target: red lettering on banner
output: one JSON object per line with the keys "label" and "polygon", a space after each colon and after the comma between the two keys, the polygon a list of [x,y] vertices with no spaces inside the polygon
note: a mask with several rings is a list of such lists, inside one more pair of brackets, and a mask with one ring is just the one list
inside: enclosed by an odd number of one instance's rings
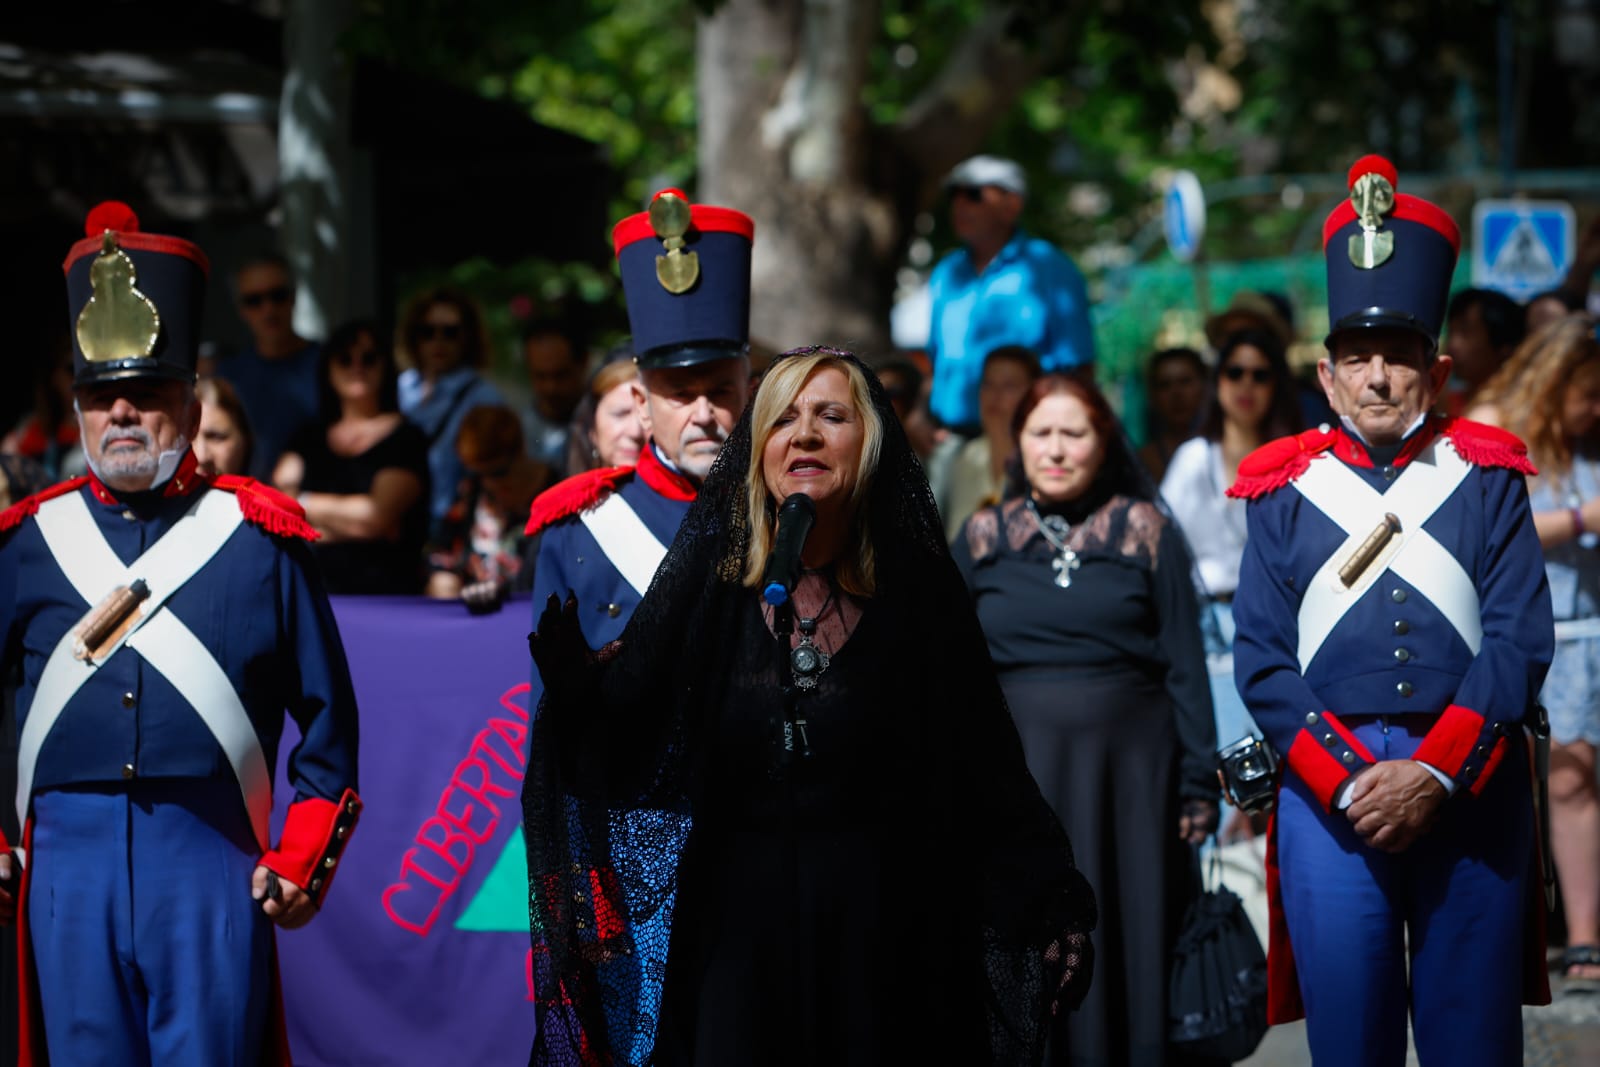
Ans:
{"label": "red lettering on banner", "polygon": [[527,993],[526,1000],[530,1002],[536,1001],[534,977],[534,949],[530,947],[527,951],[525,959],[525,978]]}
{"label": "red lettering on banner", "polygon": [[527,697],[531,691],[531,683],[524,683],[507,691],[500,699],[501,706],[524,722],[529,721],[530,717],[527,702],[518,703],[512,698],[519,697]]}
{"label": "red lettering on banner", "polygon": [[525,774],[527,727],[515,722],[499,718],[490,720],[488,729],[479,734],[474,742],[472,754],[476,756],[487,756],[508,773],[519,779]]}
{"label": "red lettering on banner", "polygon": [[415,836],[417,843],[433,852],[453,867],[458,875],[464,873],[471,864],[475,849],[471,838],[456,831],[447,820],[433,815],[423,823]]}
{"label": "red lettering on banner", "polygon": [[[457,766],[450,785],[440,797],[436,809],[438,815],[448,821],[472,840],[475,845],[483,844],[492,836],[498,825],[500,817],[500,808],[488,795],[493,793],[503,797],[513,796],[512,792],[491,784],[489,769],[482,761],[469,758]],[[481,813],[485,816],[482,827],[473,828],[474,815]],[[476,769],[477,783],[464,780],[466,775]],[[459,806],[452,806],[452,801],[458,796],[463,798]]]}
{"label": "red lettering on banner", "polygon": [[[390,920],[402,928],[426,938],[447,900],[459,888],[481,845],[495,836],[503,810],[492,798],[516,798],[525,772],[528,710],[514,698],[527,696],[532,686],[525,682],[503,693],[498,703],[518,721],[492,716],[473,739],[466,757],[457,765],[435,804],[434,813],[422,822],[400,864],[399,880],[387,887],[382,895],[382,905]],[[531,997],[531,955],[528,978]]]}
{"label": "red lettering on banner", "polygon": [[[453,887],[441,887],[423,872],[411,865],[413,850],[409,850],[402,862],[402,881],[390,885],[382,895],[382,905],[389,918],[397,925],[420,936],[426,937],[440,913],[443,904],[453,891]],[[422,886],[403,879],[408,871],[414,871],[422,876]],[[424,908],[428,909],[424,913],[416,914]]]}

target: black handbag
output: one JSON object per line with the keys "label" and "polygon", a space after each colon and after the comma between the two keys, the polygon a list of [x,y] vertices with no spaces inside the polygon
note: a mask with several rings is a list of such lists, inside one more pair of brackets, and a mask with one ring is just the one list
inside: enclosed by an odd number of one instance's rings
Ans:
{"label": "black handbag", "polygon": [[1221,884],[1219,867],[1213,850],[1212,872],[1215,889],[1204,889],[1188,908],[1174,953],[1169,982],[1168,1039],[1173,1048],[1190,1056],[1234,1062],[1248,1057],[1257,1048],[1267,1029],[1267,974],[1265,954],[1238,896]]}

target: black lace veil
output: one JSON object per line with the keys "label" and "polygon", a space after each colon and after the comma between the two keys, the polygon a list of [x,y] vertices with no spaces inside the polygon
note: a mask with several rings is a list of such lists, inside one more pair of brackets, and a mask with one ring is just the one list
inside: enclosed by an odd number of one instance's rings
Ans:
{"label": "black lace veil", "polygon": [[[690,833],[706,755],[705,731],[724,694],[739,627],[748,625],[754,591],[741,583],[749,537],[745,483],[752,445],[751,405],[723,449],[620,641],[602,650],[584,685],[548,686],[535,721],[523,794],[538,1027],[530,1062],[552,1066],[650,1063],[681,856]],[[883,613],[893,637],[882,669],[904,677],[897,742],[906,746],[884,765],[916,770],[896,782],[919,819],[906,832],[939,841],[937,878],[971,921],[975,985],[987,985],[985,1016],[994,1064],[1037,1063],[1054,1002],[1065,1012],[1081,997],[1090,969],[1086,934],[1096,923],[1092,892],[1074,867],[1066,836],[1028,773],[968,593],[952,560],[926,477],[877,378],[848,352],[802,348],[784,356],[825,351],[864,369],[885,436],[865,504],[876,560],[876,591],[864,610]],[[949,929],[929,929],[929,939],[947,940]]]}

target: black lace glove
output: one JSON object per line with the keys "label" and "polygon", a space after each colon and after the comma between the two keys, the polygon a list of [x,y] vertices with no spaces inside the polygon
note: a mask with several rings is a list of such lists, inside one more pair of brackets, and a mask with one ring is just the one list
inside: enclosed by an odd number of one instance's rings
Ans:
{"label": "black lace glove", "polygon": [[593,697],[596,683],[596,658],[583,635],[578,619],[578,603],[575,595],[570,589],[564,604],[554,593],[550,596],[533,632],[528,637],[530,653],[539,671],[547,696],[565,709],[584,708]]}
{"label": "black lace glove", "polygon": [[1046,962],[1051,965],[1062,965],[1062,975],[1051,1005],[1051,1015],[1074,1011],[1081,1004],[1089,989],[1093,973],[1094,951],[1088,932],[1073,932],[1065,935],[1048,946],[1045,953]]}

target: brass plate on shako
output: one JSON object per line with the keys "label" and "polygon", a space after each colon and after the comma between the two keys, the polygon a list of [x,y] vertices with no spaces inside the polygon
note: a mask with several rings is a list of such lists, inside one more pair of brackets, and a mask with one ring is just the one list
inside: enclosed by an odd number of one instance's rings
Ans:
{"label": "brass plate on shako", "polygon": [[137,277],[133,262],[117,245],[115,235],[109,231],[103,237],[102,250],[90,267],[91,295],[77,319],[76,332],[79,347],[86,360],[93,362],[148,357],[154,349],[160,332],[160,316],[154,303],[136,287]]}
{"label": "brass plate on shako", "polygon": [[681,198],[670,193],[664,193],[656,198],[649,207],[648,215],[653,231],[663,242],[665,253],[656,257],[656,273],[659,282],[666,290],[676,295],[686,292],[696,284],[700,275],[698,256],[696,252],[684,249],[685,237],[691,226],[692,218],[689,204]]}
{"label": "brass plate on shako", "polygon": [[1360,233],[1352,234],[1348,240],[1348,253],[1351,261],[1358,269],[1373,269],[1387,261],[1394,252],[1394,233],[1381,230],[1384,216],[1391,212],[1395,205],[1395,189],[1385,177],[1377,173],[1367,173],[1359,178],[1352,188],[1351,199],[1362,228]]}

